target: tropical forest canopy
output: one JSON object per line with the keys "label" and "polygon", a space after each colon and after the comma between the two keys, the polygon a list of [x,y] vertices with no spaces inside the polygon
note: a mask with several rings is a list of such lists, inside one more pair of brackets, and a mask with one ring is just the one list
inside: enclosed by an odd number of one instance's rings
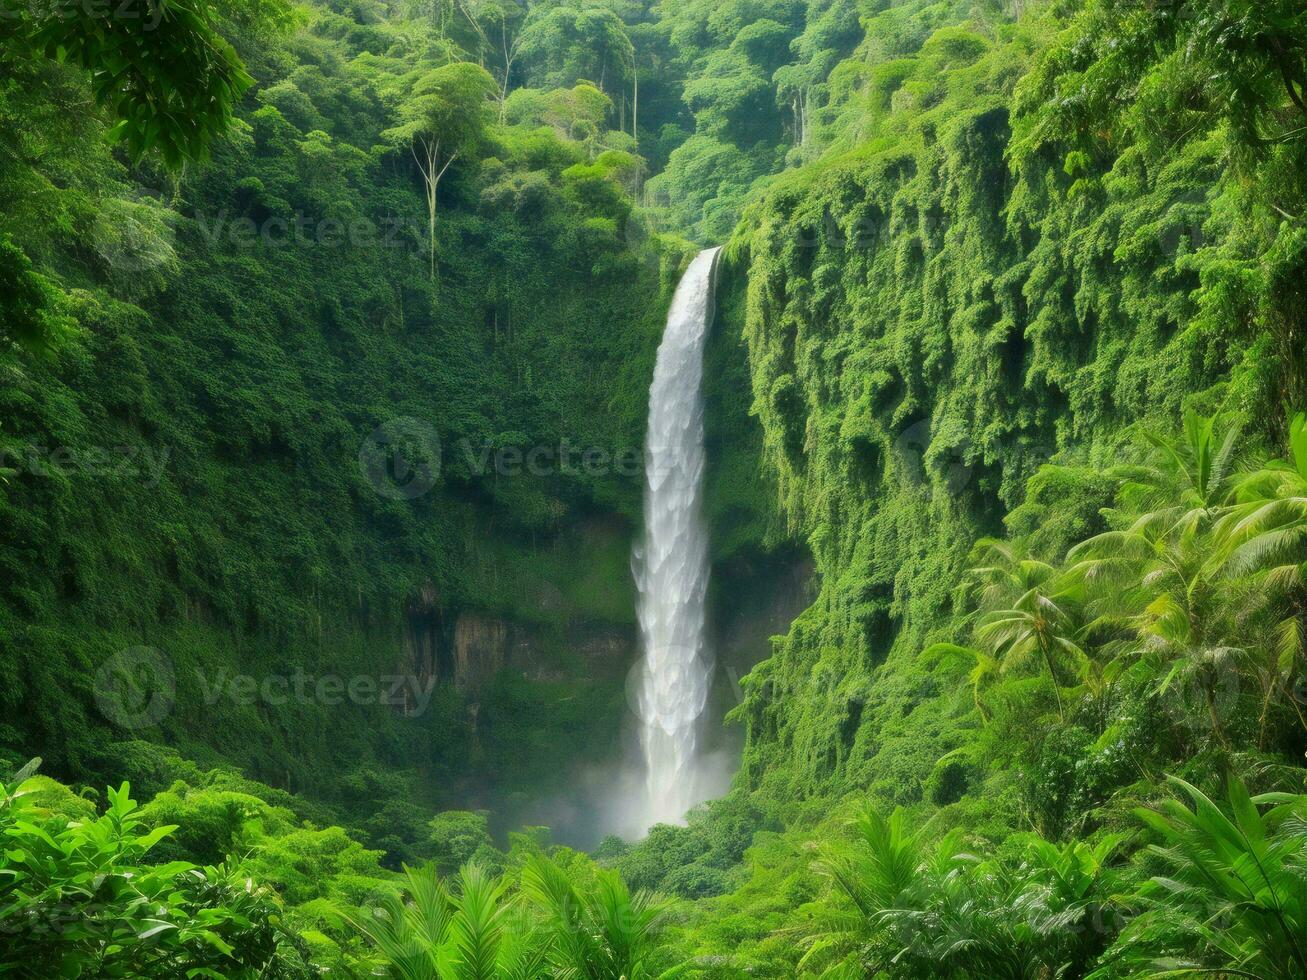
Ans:
{"label": "tropical forest canopy", "polygon": [[[23,977],[506,977],[1302,978],[1307,970],[1307,11],[1300,0],[398,0],[0,1],[0,971]],[[692,254],[722,244],[706,368],[711,638],[719,659],[702,738],[734,777],[684,824],[634,833],[622,810],[632,777],[630,672],[640,656],[630,555],[640,532],[647,394],[669,301]]]}

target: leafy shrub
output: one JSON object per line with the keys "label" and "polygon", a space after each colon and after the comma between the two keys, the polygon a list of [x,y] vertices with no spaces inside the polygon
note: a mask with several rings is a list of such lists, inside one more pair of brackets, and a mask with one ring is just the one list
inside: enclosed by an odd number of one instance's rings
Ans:
{"label": "leafy shrub", "polygon": [[284,927],[282,907],[270,890],[254,885],[236,864],[201,867],[185,861],[148,864],[149,851],[177,828],[164,825],[146,833],[127,785],[108,790],[108,809],[99,816],[73,820],[38,805],[42,785],[33,779],[20,779],[13,789],[0,785],[0,833],[7,841],[0,859],[0,922],[4,923],[5,941],[0,947],[0,972],[16,971],[28,976],[171,977],[183,976],[300,978],[316,975],[307,963],[307,948]]}
{"label": "leafy shrub", "polygon": [[474,863],[467,864],[450,880],[443,879],[431,866],[422,870],[406,869],[402,893],[389,897],[354,923],[382,955],[387,975],[405,980],[482,980],[486,978],[591,977],[600,980],[646,980],[679,972],[674,967],[662,974],[666,954],[658,937],[667,906],[663,900],[644,892],[632,895],[616,873],[599,871],[585,889],[579,888],[560,864],[538,853],[528,858],[521,874],[521,890],[513,890],[509,879],[489,874]]}
{"label": "leafy shrub", "polygon": [[1148,848],[1161,868],[1134,893],[1133,902],[1140,914],[1128,924],[1095,980],[1106,980],[1125,971],[1131,974],[1224,974],[1286,980],[1307,974],[1307,795],[1272,793],[1251,797],[1241,780],[1230,778],[1227,789],[1228,813],[1196,787],[1174,777],[1170,782],[1182,792],[1189,804],[1170,799],[1154,810],[1137,811],[1161,840]]}

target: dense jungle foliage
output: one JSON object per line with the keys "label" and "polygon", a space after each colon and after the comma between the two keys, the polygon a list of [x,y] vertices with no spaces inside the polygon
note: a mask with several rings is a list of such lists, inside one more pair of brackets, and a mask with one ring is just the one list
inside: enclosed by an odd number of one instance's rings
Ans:
{"label": "dense jungle foliage", "polygon": [[[1298,0],[325,0],[134,0],[113,4],[0,0],[0,835],[0,971],[23,977],[532,977],[1295,978],[1307,975],[1307,381],[1307,10]],[[646,392],[671,290],[696,247],[724,243],[707,380],[714,607],[740,609],[783,556],[810,559],[813,600],[737,684],[717,684],[745,746],[731,793],[636,841],[596,836],[618,799],[635,605],[627,557],[639,517]]]}

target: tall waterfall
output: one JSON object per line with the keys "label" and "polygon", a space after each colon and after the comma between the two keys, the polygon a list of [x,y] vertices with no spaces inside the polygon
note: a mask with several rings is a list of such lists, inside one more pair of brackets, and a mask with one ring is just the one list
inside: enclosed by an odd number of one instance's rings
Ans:
{"label": "tall waterfall", "polygon": [[647,806],[644,824],[681,822],[689,808],[703,799],[696,759],[697,727],[707,699],[709,675],[705,645],[705,598],[708,579],[707,539],[700,509],[705,466],[702,382],[704,344],[713,314],[713,270],[719,248],[701,251],[691,262],[674,295],[657,358],[651,390],[645,457],[644,538],[633,557],[644,658],[638,700],[646,775]]}

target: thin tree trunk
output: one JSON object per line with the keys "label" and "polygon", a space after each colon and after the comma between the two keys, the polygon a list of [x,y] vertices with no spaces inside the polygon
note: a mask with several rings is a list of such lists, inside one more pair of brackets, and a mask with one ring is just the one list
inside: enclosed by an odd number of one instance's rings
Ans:
{"label": "thin tree trunk", "polygon": [[506,100],[509,91],[512,67],[515,60],[520,38],[515,38],[512,44],[509,43],[507,35],[506,20],[501,16],[501,41],[504,58],[504,71],[501,89],[499,120],[502,126],[506,120]]}
{"label": "thin tree trunk", "polygon": [[[435,275],[435,248],[436,240],[435,236],[437,191],[439,177],[428,178],[426,182],[429,225],[429,278],[434,281]],[[429,153],[429,173],[433,173],[438,158],[439,146],[437,141],[434,153]]]}
{"label": "thin tree trunk", "polygon": [[1214,694],[1209,683],[1204,682],[1203,686],[1210,720],[1215,734],[1222,745],[1228,751],[1232,751],[1232,747],[1227,739],[1216,708]]}
{"label": "thin tree trunk", "polygon": [[416,148],[410,148],[424,181],[428,214],[429,248],[429,278],[434,281],[435,272],[437,197],[438,185],[444,174],[457,157],[457,153],[451,154],[443,166],[439,166],[440,152],[440,141],[419,137],[425,161],[418,154]]}
{"label": "thin tree trunk", "polygon": [[1060,722],[1065,723],[1065,714],[1059,686],[1052,660],[1050,653],[1045,643],[1041,640],[1040,647],[1045,663],[1050,675],[1050,679],[1052,684],[1058,709]]}

